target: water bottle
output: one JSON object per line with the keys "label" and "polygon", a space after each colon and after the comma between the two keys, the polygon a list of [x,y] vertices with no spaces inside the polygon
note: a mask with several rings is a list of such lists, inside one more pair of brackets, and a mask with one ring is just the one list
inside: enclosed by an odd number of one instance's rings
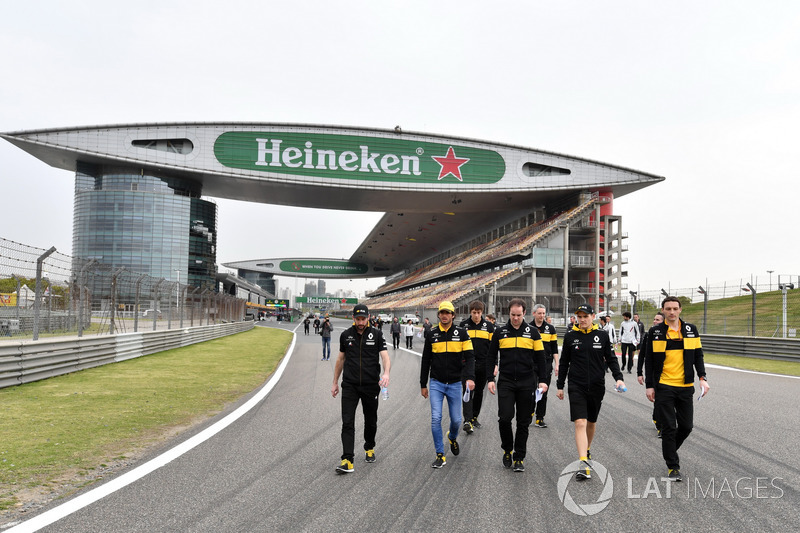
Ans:
{"label": "water bottle", "polygon": [[622,386],[618,387],[616,387],[617,392],[625,392],[627,391],[627,387],[623,384]]}
{"label": "water bottle", "polygon": [[382,400],[388,400],[389,396],[389,394],[388,387],[385,386],[381,388],[381,396]]}

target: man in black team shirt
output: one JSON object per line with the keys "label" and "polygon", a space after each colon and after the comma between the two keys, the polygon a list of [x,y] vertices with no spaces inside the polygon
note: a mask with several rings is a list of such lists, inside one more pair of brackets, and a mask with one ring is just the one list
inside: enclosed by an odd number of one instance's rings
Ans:
{"label": "man in black team shirt", "polygon": [[591,454],[590,449],[595,433],[597,420],[605,390],[605,366],[609,368],[616,382],[618,390],[624,387],[623,376],[608,333],[593,323],[595,315],[591,305],[583,304],[576,309],[577,324],[567,331],[563,340],[557,382],[557,398],[564,400],[564,383],[569,380],[568,392],[570,408],[570,415],[575,427],[575,441],[581,465],[575,476],[579,482],[591,478]]}
{"label": "man in black team shirt", "polygon": [[[365,459],[367,463],[375,462],[376,458],[374,449],[377,426],[378,397],[382,386],[388,386],[391,364],[385,340],[380,330],[369,326],[369,309],[360,303],[353,308],[353,325],[341,334],[339,353],[335,363],[334,376],[331,392],[334,399],[339,392],[339,377],[343,375],[342,382],[342,427],[341,436],[343,447],[341,463],[335,470],[339,474],[354,472],[355,413],[360,400],[364,414],[364,441]],[[383,374],[381,377],[381,362],[383,366]]]}
{"label": "man in black team shirt", "polygon": [[[464,421],[463,430],[468,434],[472,434],[474,429],[482,427],[478,420],[481,410],[484,390],[487,382],[486,360],[495,326],[483,318],[484,303],[476,300],[469,304],[470,317],[461,322],[460,327],[467,329],[472,342],[473,350],[475,357],[475,387],[467,402],[463,402],[463,411]],[[466,377],[462,385],[462,395],[466,390]]]}

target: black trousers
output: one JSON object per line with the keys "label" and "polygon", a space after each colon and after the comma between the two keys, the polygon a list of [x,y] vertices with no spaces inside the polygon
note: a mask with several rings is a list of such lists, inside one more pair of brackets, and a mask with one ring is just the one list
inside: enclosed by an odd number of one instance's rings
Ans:
{"label": "black trousers", "polygon": [[[506,452],[514,452],[514,460],[521,460],[525,458],[530,423],[532,419],[533,397],[536,381],[534,376],[524,380],[516,381],[505,378],[501,374],[497,384],[499,427],[502,449]],[[512,428],[512,421],[516,416],[516,437]]]}
{"label": "black trousers", "polygon": [[546,368],[547,374],[546,383],[548,387],[548,392],[543,393],[542,397],[538,403],[536,403],[535,412],[535,418],[538,420],[544,419],[547,409],[547,398],[552,378],[553,368],[553,359],[549,357],[546,363]]}
{"label": "black trousers", "polygon": [[628,369],[629,373],[632,370],[634,357],[635,345],[631,343],[621,343],[621,361],[620,370],[624,372],[626,365],[626,351],[628,355],[627,371]]}
{"label": "black trousers", "polygon": [[412,349],[413,347],[413,335],[411,336],[407,336],[405,337],[406,341],[406,348],[408,349]]}
{"label": "black trousers", "polygon": [[[463,418],[465,422],[478,417],[481,410],[484,392],[487,382],[485,363],[476,361],[475,366],[475,387],[471,394],[469,402],[462,402],[462,406]],[[466,389],[466,380],[462,378],[462,396]]]}
{"label": "black trousers", "polygon": [[400,346],[400,333],[398,332],[393,332],[392,335],[393,344],[393,348],[399,348]]}
{"label": "black trousers", "polygon": [[693,427],[693,405],[694,387],[676,387],[660,384],[656,384],[655,398],[655,409],[662,433],[662,454],[668,468],[673,469],[680,469],[679,457],[677,451],[691,432]]}
{"label": "black trousers", "polygon": [[360,400],[364,417],[364,450],[374,449],[377,429],[377,415],[380,387],[377,383],[368,385],[357,386],[343,382],[341,386],[342,404],[342,427],[341,436],[343,447],[342,459],[347,459],[352,462],[354,458],[355,428],[355,422],[356,410]]}

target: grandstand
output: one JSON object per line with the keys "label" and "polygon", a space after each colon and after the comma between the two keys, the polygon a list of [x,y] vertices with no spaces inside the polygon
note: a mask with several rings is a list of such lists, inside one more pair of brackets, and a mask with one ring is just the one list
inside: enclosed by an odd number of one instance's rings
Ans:
{"label": "grandstand", "polygon": [[611,204],[611,197],[596,193],[580,195],[575,206],[564,208],[538,223],[536,212],[499,227],[491,228],[465,245],[452,248],[387,279],[386,283],[368,295],[367,303],[372,309],[399,314],[413,312],[434,319],[438,303],[443,300],[452,300],[460,316],[468,315],[468,303],[476,299],[483,301],[489,313],[502,314],[511,298],[522,297],[530,303],[544,303],[551,314],[564,321],[569,312],[570,302],[590,303],[601,309],[623,294],[622,277],[627,274],[618,267],[626,262],[621,257],[623,235],[619,230],[619,217],[601,213],[602,207]]}

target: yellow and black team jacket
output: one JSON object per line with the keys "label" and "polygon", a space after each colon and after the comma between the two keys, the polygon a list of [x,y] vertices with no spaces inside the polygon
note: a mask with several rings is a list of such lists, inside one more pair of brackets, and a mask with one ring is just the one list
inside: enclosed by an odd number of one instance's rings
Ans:
{"label": "yellow and black team jacket", "polygon": [[552,362],[553,358],[558,356],[557,332],[555,326],[544,321],[543,321],[542,326],[536,326],[535,322],[531,324],[538,329],[542,339],[546,356],[548,362]]}
{"label": "yellow and black team jacket", "polygon": [[693,384],[695,379],[694,373],[695,369],[698,377],[705,377],[706,374],[700,336],[696,326],[680,319],[681,340],[667,339],[668,324],[664,323],[654,326],[647,332],[647,352],[645,358],[645,382],[647,388],[655,388],[655,384],[659,384],[666,357],[666,350],[683,350],[684,381],[686,385]]}
{"label": "yellow and black team jacket", "polygon": [[472,341],[476,365],[481,365],[485,366],[486,360],[493,334],[495,330],[495,326],[490,322],[482,318],[480,322],[476,324],[471,318],[468,318],[459,325],[467,330]]}
{"label": "yellow and black team jacket", "polygon": [[576,387],[602,394],[604,391],[607,366],[615,380],[623,380],[623,375],[620,369],[618,360],[613,351],[610,337],[606,331],[593,324],[589,330],[583,330],[576,325],[567,330],[562,342],[562,348],[559,363],[559,370],[556,384],[557,390],[562,390],[567,380],[571,388]]}
{"label": "yellow and black team jacket", "polygon": [[505,325],[496,328],[492,338],[487,359],[487,376],[492,376],[499,359],[499,377],[515,381],[521,381],[529,379],[535,374],[538,378],[539,383],[546,383],[547,374],[546,369],[544,346],[541,337],[537,328],[523,321],[518,329],[513,328],[510,321]]}
{"label": "yellow and black team jacket", "polygon": [[440,324],[432,328],[425,341],[422,357],[420,380],[421,387],[426,389],[429,377],[446,384],[462,382],[462,374],[464,379],[475,380],[475,360],[472,341],[466,329],[452,324],[449,329],[443,330]]}

